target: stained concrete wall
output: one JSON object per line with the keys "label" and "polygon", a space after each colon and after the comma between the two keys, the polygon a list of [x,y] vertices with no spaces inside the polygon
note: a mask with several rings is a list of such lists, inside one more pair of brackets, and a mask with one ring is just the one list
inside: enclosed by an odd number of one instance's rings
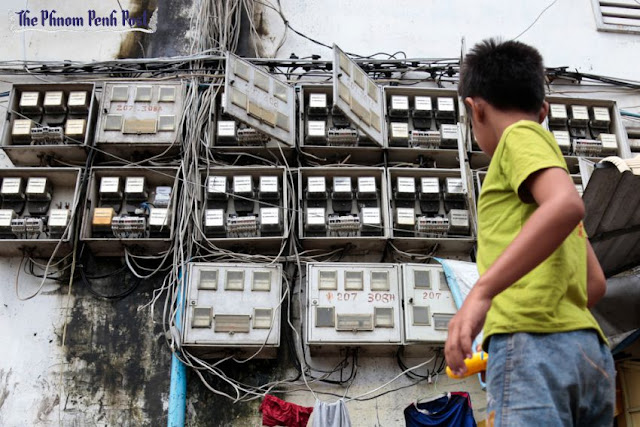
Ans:
{"label": "stained concrete wall", "polygon": [[[18,271],[21,259],[1,259],[0,264],[0,338],[0,425],[12,426],[27,425],[162,425],[166,422],[169,376],[169,354],[160,325],[160,313],[137,309],[149,301],[158,281],[144,281],[129,297],[113,303],[97,299],[77,280],[70,293],[67,285],[47,284],[42,294],[26,303],[17,299],[13,284],[17,280],[21,295],[35,289],[41,281]],[[489,3],[466,0],[437,0],[432,2],[396,1],[391,8],[388,3],[357,0],[346,2],[281,0],[283,13],[294,28],[328,44],[335,42],[344,49],[364,55],[402,50],[410,57],[458,57],[463,35],[468,46],[487,36],[513,37],[526,28],[546,5],[539,2],[502,0]],[[152,35],[131,35],[116,33],[30,32],[14,33],[7,24],[0,26],[0,58],[39,60],[105,60],[125,56],[159,56],[186,53],[191,2],[158,2],[158,31]],[[549,66],[564,65],[584,71],[635,79],[640,36],[599,33],[596,29],[590,2],[583,0],[558,0],[521,39],[539,47]],[[402,409],[411,402],[444,390],[471,390],[477,417],[482,415],[485,397],[474,378],[455,383],[439,377],[436,383],[419,385],[366,402],[348,403],[355,426],[402,426]],[[258,401],[236,405],[209,392],[191,372],[188,384],[187,422],[195,426],[259,426]],[[360,356],[356,381],[348,390],[335,386],[318,386],[316,390],[355,396],[382,384],[400,373],[393,356]],[[283,347],[280,360],[256,362],[249,367],[224,366],[227,374],[254,385],[294,376]],[[284,28],[281,19],[264,7],[259,35],[265,54],[274,54]],[[276,56],[285,57],[294,51],[300,58],[316,52],[329,59],[328,50],[290,33]],[[2,11],[50,7],[49,1],[4,0]],[[640,106],[639,98],[608,89],[589,96],[619,98],[622,107]],[[117,6],[92,0],[55,5],[60,11]],[[311,406],[314,400],[310,392],[302,390],[284,396],[289,401]],[[119,1],[123,8],[152,8],[152,2]],[[93,285],[105,292],[118,288],[121,278]],[[313,365],[328,365],[328,358],[311,358]],[[410,385],[410,380],[401,377],[392,387]],[[117,267],[119,260],[113,260],[102,268]],[[331,402],[335,397],[320,395]],[[1,109],[7,98],[0,98]],[[66,325],[64,346],[61,339]],[[5,82],[0,92],[8,89]]]}

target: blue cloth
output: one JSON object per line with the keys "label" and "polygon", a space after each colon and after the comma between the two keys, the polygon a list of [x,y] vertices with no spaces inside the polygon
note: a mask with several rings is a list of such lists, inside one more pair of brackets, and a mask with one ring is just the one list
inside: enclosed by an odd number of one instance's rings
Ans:
{"label": "blue cloth", "polygon": [[492,335],[489,344],[489,357],[487,373],[487,408],[489,420],[494,419],[494,426],[583,426],[596,427],[613,425],[615,394],[615,375],[613,359],[607,346],[603,344],[594,330],[576,330],[578,331],[547,334],[513,333]]}
{"label": "blue cloth", "polygon": [[464,392],[453,393],[431,401],[417,404],[413,403],[404,409],[405,422],[407,427],[422,427],[426,426],[433,427],[477,427],[473,414],[468,393]]}

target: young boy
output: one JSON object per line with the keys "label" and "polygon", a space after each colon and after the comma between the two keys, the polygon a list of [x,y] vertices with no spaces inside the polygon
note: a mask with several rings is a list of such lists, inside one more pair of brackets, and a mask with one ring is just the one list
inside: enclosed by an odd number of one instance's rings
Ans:
{"label": "young boy", "polygon": [[537,50],[520,42],[487,40],[476,45],[466,57],[462,66],[459,91],[470,115],[476,140],[483,151],[492,157],[478,203],[478,266],[480,277],[451,323],[445,349],[448,366],[459,376],[466,371],[463,359],[471,356],[472,342],[484,325],[483,347],[489,354],[487,373],[488,422],[492,426],[610,426],[613,422],[615,375],[612,358],[601,330],[588,309],[604,295],[605,277],[583,230],[584,205],[574,186],[556,141],[540,124],[547,115],[549,106],[544,100],[544,71],[542,58]]}

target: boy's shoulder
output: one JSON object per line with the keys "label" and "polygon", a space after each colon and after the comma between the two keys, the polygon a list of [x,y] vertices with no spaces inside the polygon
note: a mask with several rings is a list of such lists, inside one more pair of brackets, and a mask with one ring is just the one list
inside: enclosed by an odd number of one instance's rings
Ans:
{"label": "boy's shoulder", "polygon": [[491,160],[486,180],[491,188],[514,189],[519,189],[524,182],[530,175],[539,170],[552,167],[559,167],[568,171],[566,162],[553,135],[537,122],[523,120],[513,123],[505,129],[495,152]]}
{"label": "boy's shoulder", "polygon": [[529,135],[533,136],[537,136],[545,139],[550,136],[553,140],[552,134],[548,131],[539,123],[529,120],[519,120],[515,121],[505,128],[502,134],[501,139],[512,137],[519,137]]}
{"label": "boy's shoulder", "polygon": [[519,153],[522,155],[532,157],[531,160],[538,160],[547,156],[563,159],[560,149],[552,133],[547,130],[539,123],[527,120],[521,120],[513,123],[504,129],[495,154],[498,154],[500,158],[506,154],[510,157]]}

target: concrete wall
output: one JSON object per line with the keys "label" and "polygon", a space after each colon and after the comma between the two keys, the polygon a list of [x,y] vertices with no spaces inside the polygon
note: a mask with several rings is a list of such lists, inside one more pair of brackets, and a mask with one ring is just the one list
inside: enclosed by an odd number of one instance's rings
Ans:
{"label": "concrete wall", "polygon": [[[75,283],[70,293],[67,285],[47,284],[42,295],[24,302],[17,299],[13,284],[17,280],[21,295],[35,289],[41,280],[19,273],[21,259],[1,259],[0,264],[0,338],[0,425],[160,425],[165,424],[169,377],[169,354],[159,322],[161,314],[137,309],[149,300],[156,281],[143,281],[135,293],[120,301],[108,302],[94,298],[80,281]],[[336,43],[346,50],[366,56],[381,51],[392,53],[402,50],[410,57],[459,57],[463,36],[468,47],[487,36],[513,37],[528,27],[548,3],[504,0],[489,2],[454,0],[375,2],[365,0],[339,1],[307,1],[281,0],[282,11],[293,28],[328,44]],[[55,32],[13,32],[8,25],[0,25],[0,59],[37,60],[105,60],[123,57],[176,55],[187,52],[190,2],[159,2],[157,11],[153,1],[119,0],[123,8],[151,9],[156,13],[158,29],[155,34]],[[638,77],[640,36],[597,32],[589,0],[558,0],[520,40],[538,46],[550,67],[566,65],[581,71],[632,79]],[[486,403],[475,378],[454,382],[441,378],[432,384],[422,384],[366,402],[348,404],[355,426],[403,426],[402,411],[410,402],[447,390],[471,390],[477,418],[482,416]],[[187,414],[189,425],[242,426],[260,425],[258,402],[234,405],[206,389],[194,374],[189,375]],[[335,386],[320,385],[317,390],[354,396],[381,385],[400,372],[392,356],[360,356],[357,379],[349,390]],[[282,361],[258,362],[250,367],[224,366],[227,374],[254,384],[295,376],[284,355]],[[263,52],[273,56],[284,30],[282,19],[264,7],[259,36]],[[294,51],[300,58],[317,52],[328,60],[331,52],[290,32],[277,57],[287,57]],[[609,88],[589,95],[619,99],[621,107],[632,109],[640,106],[639,96]],[[45,0],[4,0],[2,8],[6,21],[12,10],[52,7]],[[93,0],[60,3],[56,8],[70,13],[93,8],[107,10],[117,5]],[[292,402],[313,406],[313,396],[307,391],[298,391],[284,397]],[[123,285],[118,277],[109,282],[93,284],[106,292]],[[101,267],[106,271],[119,265],[116,259]],[[327,358],[312,358],[313,365],[328,364]],[[409,379],[401,378],[391,386],[410,385]],[[323,400],[334,401],[335,397],[324,395]],[[4,76],[1,80],[11,82],[14,77]],[[0,98],[0,110],[7,100]],[[64,346],[61,339],[66,325]],[[9,89],[5,82],[0,91]]]}

